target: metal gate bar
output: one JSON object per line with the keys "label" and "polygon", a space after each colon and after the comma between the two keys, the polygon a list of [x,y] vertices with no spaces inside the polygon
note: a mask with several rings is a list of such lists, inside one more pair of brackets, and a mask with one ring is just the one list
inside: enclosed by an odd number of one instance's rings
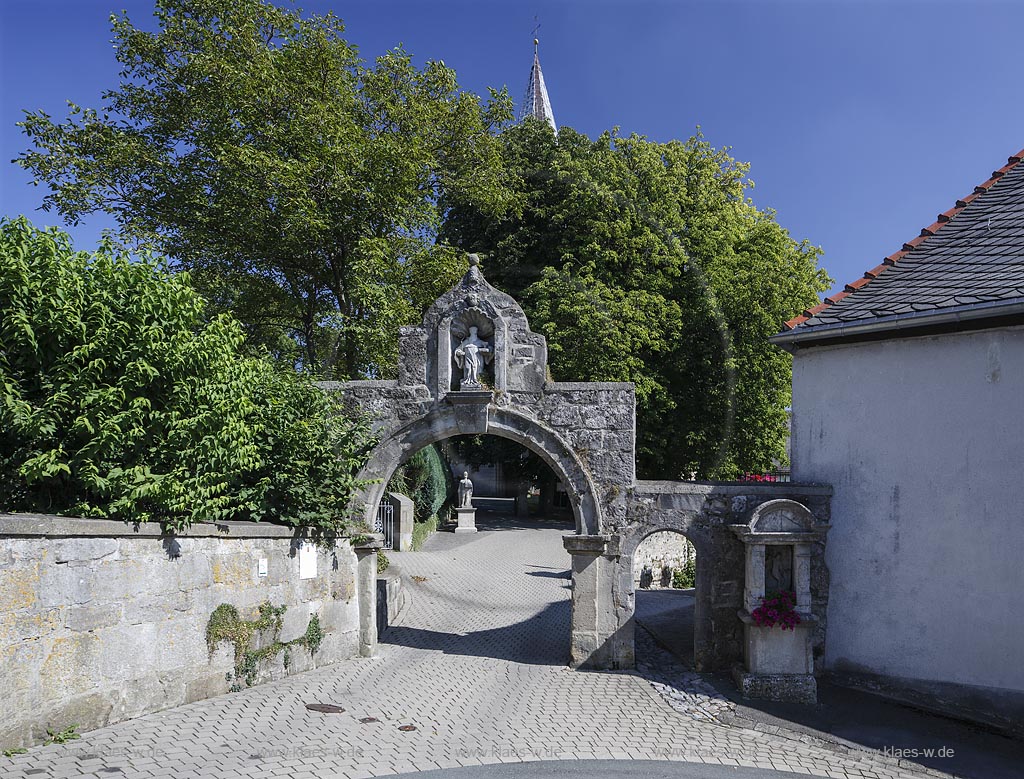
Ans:
{"label": "metal gate bar", "polygon": [[383,549],[388,550],[394,550],[394,506],[390,503],[381,503],[378,508],[374,524],[374,531],[384,535],[384,542]]}

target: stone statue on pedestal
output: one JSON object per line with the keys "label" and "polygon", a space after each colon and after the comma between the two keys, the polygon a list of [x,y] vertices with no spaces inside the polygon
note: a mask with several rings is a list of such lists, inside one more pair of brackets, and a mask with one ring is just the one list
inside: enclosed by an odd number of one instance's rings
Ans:
{"label": "stone statue on pedestal", "polygon": [[463,477],[459,483],[458,504],[458,508],[472,508],[473,484],[468,475],[468,472],[464,472]]}
{"label": "stone statue on pedestal", "polygon": [[470,326],[468,337],[462,341],[454,353],[454,360],[463,373],[459,389],[479,389],[482,385],[479,378],[482,367],[493,359],[493,351],[489,343],[478,336],[478,330],[477,326]]}

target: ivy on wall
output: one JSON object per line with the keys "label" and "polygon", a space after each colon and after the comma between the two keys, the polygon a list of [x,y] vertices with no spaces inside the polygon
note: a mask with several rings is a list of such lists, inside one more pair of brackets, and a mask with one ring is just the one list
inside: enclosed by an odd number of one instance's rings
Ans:
{"label": "ivy on wall", "polygon": [[[227,680],[233,682],[231,690],[236,691],[255,684],[261,663],[282,653],[285,669],[290,666],[291,651],[298,647],[304,648],[313,656],[321,645],[324,635],[318,615],[312,614],[304,635],[287,642],[280,642],[279,637],[287,605],[275,606],[266,601],[258,607],[258,617],[253,620],[242,620],[235,606],[228,604],[221,604],[212,612],[206,628],[206,640],[211,653],[225,640],[234,646],[234,670]],[[271,631],[271,639],[258,649],[252,649],[253,639],[263,631]]]}

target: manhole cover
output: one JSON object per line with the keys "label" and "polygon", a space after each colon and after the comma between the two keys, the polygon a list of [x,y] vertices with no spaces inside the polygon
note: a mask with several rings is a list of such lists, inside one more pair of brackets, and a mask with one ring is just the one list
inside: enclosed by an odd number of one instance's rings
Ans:
{"label": "manhole cover", "polygon": [[404,732],[416,731],[417,730],[416,726],[412,725],[403,725],[397,729]]}
{"label": "manhole cover", "polygon": [[306,704],[305,706],[307,710],[313,711],[326,714],[344,713],[345,709],[337,705],[329,704],[311,703],[313,704]]}
{"label": "manhole cover", "polygon": [[359,721],[364,724],[375,723],[379,722],[378,718],[372,717],[363,717]]}

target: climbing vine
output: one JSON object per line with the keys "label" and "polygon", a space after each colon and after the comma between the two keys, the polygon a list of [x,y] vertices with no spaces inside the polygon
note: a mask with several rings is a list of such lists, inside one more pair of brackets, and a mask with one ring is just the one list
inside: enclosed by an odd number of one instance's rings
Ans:
{"label": "climbing vine", "polygon": [[[237,691],[255,684],[260,663],[282,652],[285,669],[290,667],[292,650],[296,647],[304,647],[312,655],[317,652],[324,638],[324,634],[318,615],[312,614],[304,635],[287,642],[281,642],[278,638],[283,625],[283,616],[287,609],[286,605],[276,606],[266,601],[258,607],[258,617],[254,620],[243,620],[235,607],[229,604],[221,604],[212,612],[206,628],[206,642],[211,653],[225,640],[234,646],[234,672],[228,674],[228,680],[233,682],[230,690]],[[265,630],[272,631],[273,640],[259,649],[250,649],[253,636]]]}

